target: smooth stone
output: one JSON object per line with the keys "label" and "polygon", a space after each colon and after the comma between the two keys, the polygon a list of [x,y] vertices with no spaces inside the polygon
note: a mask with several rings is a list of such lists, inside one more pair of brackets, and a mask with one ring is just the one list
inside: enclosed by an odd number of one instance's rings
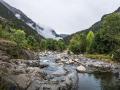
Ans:
{"label": "smooth stone", "polygon": [[70,64],[73,64],[74,62],[71,58],[69,61]]}
{"label": "smooth stone", "polygon": [[85,67],[81,65],[82,66],[78,66],[76,70],[79,72],[86,72],[86,68]]}

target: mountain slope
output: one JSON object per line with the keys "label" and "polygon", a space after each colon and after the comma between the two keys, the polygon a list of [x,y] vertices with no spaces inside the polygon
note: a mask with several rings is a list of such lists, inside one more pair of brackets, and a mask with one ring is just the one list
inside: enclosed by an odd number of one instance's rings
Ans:
{"label": "mountain slope", "polygon": [[36,24],[36,23],[26,16],[24,13],[17,9],[11,6],[2,0],[0,0],[0,16],[8,20],[13,23],[14,28],[19,29],[20,29],[24,30],[27,34],[31,34],[37,36],[35,37],[44,38],[48,38],[59,39],[63,39],[57,34],[56,33],[53,29],[52,29],[45,26]]}
{"label": "mountain slope", "polygon": [[[101,24],[103,20],[104,16],[105,18],[106,16],[111,14],[112,13],[108,14],[107,14],[102,17],[101,20],[92,25],[89,29],[83,30],[75,33],[64,38],[65,41],[68,42],[70,41],[72,37],[76,35],[81,33],[86,35],[89,31],[93,31],[95,33],[99,31],[101,26]],[[118,12],[116,13],[120,12],[120,6],[116,11],[112,12],[115,13]]]}

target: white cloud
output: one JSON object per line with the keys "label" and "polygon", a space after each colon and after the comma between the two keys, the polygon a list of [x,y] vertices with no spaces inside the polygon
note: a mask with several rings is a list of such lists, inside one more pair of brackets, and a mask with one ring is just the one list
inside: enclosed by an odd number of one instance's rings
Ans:
{"label": "white cloud", "polygon": [[51,27],[57,31],[59,33],[73,33],[77,31],[79,31],[85,29],[89,27],[94,23],[99,20],[102,16],[103,15],[112,12],[117,9],[120,5],[120,0],[4,0],[13,6],[21,10],[27,15],[35,21],[41,24],[43,24]]}

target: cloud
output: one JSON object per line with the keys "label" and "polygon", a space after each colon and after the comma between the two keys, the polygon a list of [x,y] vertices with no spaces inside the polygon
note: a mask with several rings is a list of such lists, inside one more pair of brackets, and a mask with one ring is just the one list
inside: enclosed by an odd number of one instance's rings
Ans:
{"label": "cloud", "polygon": [[56,32],[61,33],[72,33],[89,28],[91,25],[100,20],[101,17],[105,14],[112,12],[117,9],[120,5],[120,0],[4,0],[13,6],[21,10],[28,16],[38,23],[43,24],[47,26],[49,26],[56,30]]}

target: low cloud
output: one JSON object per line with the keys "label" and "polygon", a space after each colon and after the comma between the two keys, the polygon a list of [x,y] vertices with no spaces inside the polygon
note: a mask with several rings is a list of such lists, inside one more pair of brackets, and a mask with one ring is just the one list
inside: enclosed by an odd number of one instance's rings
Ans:
{"label": "low cloud", "polygon": [[101,17],[105,14],[112,12],[117,9],[120,5],[120,0],[3,0],[9,3],[11,5],[21,10],[28,16],[38,23],[43,24],[47,26],[49,26],[56,30],[56,32],[61,33],[65,33],[69,34],[82,30],[89,28],[92,24],[100,20]]}

